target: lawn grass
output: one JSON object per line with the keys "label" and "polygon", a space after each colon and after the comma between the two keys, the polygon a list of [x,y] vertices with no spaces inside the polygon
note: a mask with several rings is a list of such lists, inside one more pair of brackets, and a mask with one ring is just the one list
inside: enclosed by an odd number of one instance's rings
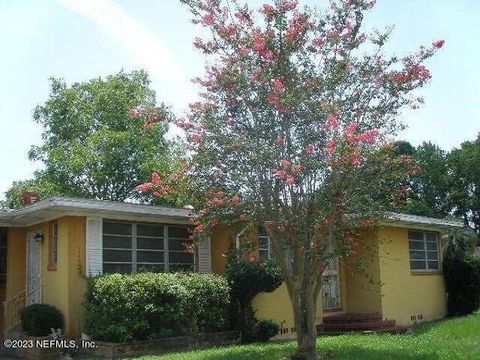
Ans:
{"label": "lawn grass", "polygon": [[[399,335],[382,334],[364,335],[358,334],[318,337],[317,345],[320,352],[330,352],[332,360],[356,360],[360,359],[377,360],[399,359],[404,360],[435,360],[480,359],[480,311],[475,314],[464,317],[444,320],[419,326],[411,334]],[[253,360],[261,359],[270,360],[284,359],[294,352],[296,344],[292,341],[286,342],[274,342],[263,344],[240,345],[177,353],[154,356],[146,356],[135,358],[139,360]]]}

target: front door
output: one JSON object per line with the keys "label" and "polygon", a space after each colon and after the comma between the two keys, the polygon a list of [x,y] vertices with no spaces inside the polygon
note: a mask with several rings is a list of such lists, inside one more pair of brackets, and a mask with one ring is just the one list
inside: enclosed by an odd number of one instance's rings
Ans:
{"label": "front door", "polygon": [[31,304],[40,303],[42,302],[42,295],[41,272],[41,242],[38,238],[38,233],[31,233],[27,235],[27,272],[26,295],[26,301],[27,305]]}
{"label": "front door", "polygon": [[341,299],[339,278],[338,265],[338,259],[331,262],[328,267],[325,268],[323,275],[322,297],[323,299],[323,310],[337,310],[341,308]]}

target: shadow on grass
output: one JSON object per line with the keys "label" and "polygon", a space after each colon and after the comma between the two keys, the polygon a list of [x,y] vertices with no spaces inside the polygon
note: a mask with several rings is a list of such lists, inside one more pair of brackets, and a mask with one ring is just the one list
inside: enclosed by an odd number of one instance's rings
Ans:
{"label": "shadow on grass", "polygon": [[432,350],[424,350],[424,351],[415,353],[410,349],[380,349],[370,348],[359,345],[344,346],[340,348],[332,351],[332,360],[355,360],[359,359],[372,360],[436,360],[440,359],[439,355]]}
{"label": "shadow on grass", "polygon": [[[137,359],[140,360],[258,360],[284,360],[289,359],[289,356],[294,353],[296,346],[295,342],[284,342],[280,343],[258,344],[225,347],[221,348],[169,354],[153,356],[145,356]],[[373,348],[356,344],[348,345],[344,344],[336,348],[332,348],[320,345],[318,349],[320,354],[330,353],[331,357],[328,359],[335,360],[398,360],[438,360],[439,356],[435,352],[424,349],[420,352],[416,353],[407,348],[401,349],[394,349],[390,348],[384,349]]]}

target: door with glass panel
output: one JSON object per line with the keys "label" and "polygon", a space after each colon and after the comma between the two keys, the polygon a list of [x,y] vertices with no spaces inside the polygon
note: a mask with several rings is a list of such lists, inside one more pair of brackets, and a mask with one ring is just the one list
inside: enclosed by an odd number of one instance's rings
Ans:
{"label": "door with glass panel", "polygon": [[338,266],[338,259],[334,259],[325,269],[323,275],[322,297],[323,301],[323,310],[335,310],[341,308],[341,301],[340,286]]}

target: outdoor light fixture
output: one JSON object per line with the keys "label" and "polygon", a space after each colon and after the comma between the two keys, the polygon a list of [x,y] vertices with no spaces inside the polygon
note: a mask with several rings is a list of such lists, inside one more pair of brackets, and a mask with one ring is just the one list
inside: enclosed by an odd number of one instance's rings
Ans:
{"label": "outdoor light fixture", "polygon": [[34,240],[37,242],[42,242],[44,238],[43,233],[36,233],[34,237]]}

